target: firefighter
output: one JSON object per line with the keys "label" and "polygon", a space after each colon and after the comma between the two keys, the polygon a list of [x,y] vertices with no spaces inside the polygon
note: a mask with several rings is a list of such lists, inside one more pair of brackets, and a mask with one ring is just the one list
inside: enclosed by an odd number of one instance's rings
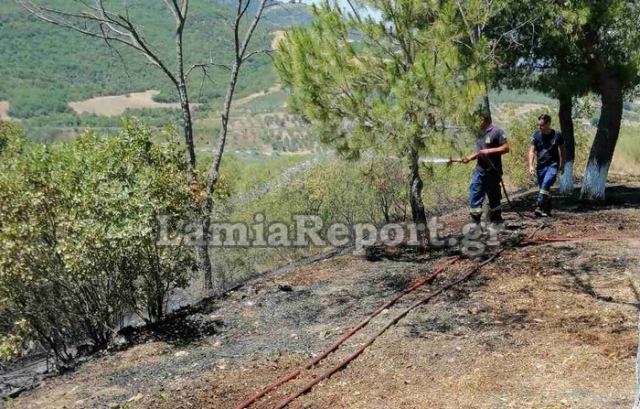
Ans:
{"label": "firefighter", "polygon": [[502,164],[501,156],[509,152],[509,146],[503,130],[493,125],[490,114],[483,113],[479,115],[481,120],[479,136],[476,142],[476,151],[463,159],[464,164],[477,159],[477,164],[473,172],[469,192],[470,215],[473,221],[479,225],[483,211],[482,206],[486,195],[488,199],[490,208],[489,213],[489,222],[494,223],[502,223],[501,202],[502,196],[501,192]]}
{"label": "firefighter", "polygon": [[[543,114],[538,117],[538,129],[533,135],[529,151],[529,171],[532,176],[536,175],[539,187],[539,191],[534,212],[537,217],[546,217],[550,216],[552,204],[552,199],[550,190],[556,179],[558,173],[562,174],[564,170],[565,159],[563,147],[564,143],[562,135],[558,132],[551,128],[551,117],[547,114]],[[534,159],[537,163],[534,169]]]}

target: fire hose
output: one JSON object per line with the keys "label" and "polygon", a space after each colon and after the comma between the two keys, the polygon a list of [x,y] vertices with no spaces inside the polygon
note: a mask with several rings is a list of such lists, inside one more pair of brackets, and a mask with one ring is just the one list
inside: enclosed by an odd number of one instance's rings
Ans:
{"label": "fire hose", "polygon": [[297,369],[282,377],[262,390],[236,406],[235,409],[245,409],[271,391],[282,385],[296,378],[304,371],[312,368],[336,350],[345,342],[368,324],[373,319],[385,310],[393,305],[402,298],[424,285],[434,280],[451,265],[457,262],[459,258],[455,256],[447,259],[448,263],[434,270],[431,274],[411,285],[399,294],[380,307],[361,322],[350,330],[322,353],[309,362],[302,368]]}
{"label": "fire hose", "polygon": [[305,385],[301,388],[278,403],[274,409],[283,409],[300,396],[308,392],[317,384],[323,380],[331,376],[345,367],[352,361],[365,351],[366,348],[373,344],[375,340],[404,317],[410,312],[420,306],[427,303],[438,295],[459,284],[467,280],[484,266],[492,261],[500,255],[506,248],[501,248],[485,261],[476,265],[460,278],[444,286],[425,297],[417,301],[407,308],[399,313],[392,319],[380,330],[372,336],[359,348],[353,353],[342,360],[337,364],[320,375]]}
{"label": "fire hose", "polygon": [[[379,337],[413,310],[429,302],[437,296],[453,287],[462,283],[469,279],[483,267],[497,258],[507,247],[502,247],[484,261],[474,266],[461,277],[432,292],[425,297],[415,302],[395,316],[381,329],[372,336],[360,347],[354,352],[282,400],[276,405],[274,409],[282,409],[299,397],[311,391],[314,386],[346,367],[351,362],[363,353]],[[367,325],[369,322],[406,295],[426,284],[433,281],[449,267],[458,261],[459,257],[455,256],[447,258],[447,263],[433,271],[430,275],[416,282],[399,294],[380,307],[369,316],[345,334],[330,347],[303,367],[295,370],[284,376],[235,407],[235,409],[245,409],[267,394],[282,385],[296,378],[305,370],[311,369],[336,350],[346,341]],[[533,238],[537,228],[529,237],[519,240],[517,244],[531,244],[565,242],[582,241],[595,241],[640,240],[638,237],[629,237],[609,236],[605,235],[572,237],[552,236]]]}

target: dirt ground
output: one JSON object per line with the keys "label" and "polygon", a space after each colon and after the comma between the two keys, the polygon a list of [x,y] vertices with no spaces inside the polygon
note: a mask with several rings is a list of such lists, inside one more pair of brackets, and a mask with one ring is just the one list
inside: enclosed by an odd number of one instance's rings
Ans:
{"label": "dirt ground", "polygon": [[271,44],[271,48],[275,50],[276,49],[278,48],[279,44],[279,42],[283,39],[285,34],[286,34],[286,31],[278,30],[272,33],[274,37]]}
{"label": "dirt ground", "polygon": [[[289,408],[628,408],[632,406],[639,302],[640,276],[640,185],[610,187],[607,206],[586,207],[570,199],[558,199],[559,208],[551,222],[521,220],[513,213],[507,211],[506,219],[525,235],[576,237],[580,235],[615,236],[617,241],[580,241],[529,245],[508,249],[469,280],[410,313],[381,336],[349,366],[292,403]],[[214,334],[200,339],[170,339],[145,343],[121,352],[93,359],[72,373],[46,380],[45,385],[10,402],[9,408],[230,408],[281,376],[305,363],[395,294],[442,262],[436,253],[401,260],[370,261],[348,254],[302,267],[286,275],[246,286],[202,307],[192,318],[216,323]],[[380,315],[322,364],[260,400],[253,408],[272,408],[275,403],[357,348],[403,308],[465,272],[478,261],[463,258],[435,282],[414,292]],[[443,218],[449,232],[456,232],[467,219],[463,211]],[[530,196],[518,205],[530,205]]]}
{"label": "dirt ground", "polygon": [[9,115],[8,114],[10,106],[8,101],[0,101],[0,120],[6,120],[10,119]]}

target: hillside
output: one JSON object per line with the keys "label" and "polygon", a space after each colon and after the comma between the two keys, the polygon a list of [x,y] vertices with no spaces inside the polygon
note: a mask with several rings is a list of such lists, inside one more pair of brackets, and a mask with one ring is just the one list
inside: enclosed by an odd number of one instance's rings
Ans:
{"label": "hillside", "polygon": [[[0,34],[3,44],[0,50],[0,74],[4,80],[0,83],[0,100],[8,101],[10,117],[23,118],[64,113],[71,116],[70,102],[106,95],[118,95],[155,89],[160,91],[156,97],[156,101],[175,101],[174,91],[163,77],[142,58],[125,49],[118,49],[121,57],[102,42],[37,20],[31,16],[13,0],[1,0],[0,5]],[[214,2],[195,0],[191,2],[188,24],[185,30],[185,58],[187,66],[212,59],[216,62],[225,63],[230,61],[231,51],[229,20],[233,15],[230,2],[221,0]],[[134,1],[128,9],[132,19],[143,27],[142,34],[151,40],[163,56],[171,57],[174,47],[172,36],[174,23],[163,2],[142,3]],[[254,37],[255,48],[264,48],[271,44],[275,32],[296,24],[305,24],[310,18],[306,5],[288,4],[270,8]],[[270,58],[260,56],[248,63],[238,87],[239,96],[270,88],[275,81]],[[227,72],[220,70],[211,70],[210,77],[204,81],[201,74],[193,74],[191,82],[191,92],[195,102],[214,104],[223,94],[226,84]],[[46,4],[52,7],[69,8],[74,2],[69,0],[57,0]]]}
{"label": "hillside", "polygon": [[[509,211],[506,219],[523,235],[537,237],[618,237],[615,241],[584,240],[555,243],[541,242],[509,249],[467,281],[413,311],[388,330],[344,370],[316,386],[312,392],[292,402],[291,408],[579,408],[629,408],[632,402],[637,330],[637,288],[639,232],[637,180],[627,180],[627,184],[609,188],[610,205],[588,209],[568,197],[561,200],[553,225],[523,220]],[[134,345],[112,355],[97,356],[74,373],[47,380],[44,386],[13,401],[8,408],[230,408],[318,354],[385,302],[445,260],[440,253],[391,255],[376,262],[346,254],[250,282],[219,300],[205,302],[183,314],[187,324],[132,338]],[[251,408],[268,408],[355,350],[403,308],[462,275],[478,261],[463,258],[431,285],[425,286],[382,313],[313,371],[303,371],[301,377],[277,389]],[[444,216],[448,233],[457,232],[468,216],[462,211]],[[516,206],[529,206],[532,196],[525,196]]]}
{"label": "hillside", "polygon": [[[0,0],[0,32],[4,45],[0,50],[0,74],[4,80],[0,84],[0,119],[9,117],[21,122],[28,131],[30,138],[45,142],[67,140],[88,127],[112,133],[121,127],[121,116],[134,116],[154,127],[179,124],[179,114],[175,107],[175,92],[160,73],[139,56],[126,49],[111,50],[103,42],[39,21],[32,17],[13,0]],[[301,152],[306,153],[320,150],[315,134],[301,121],[284,113],[287,93],[278,87],[269,57],[258,56],[244,67],[238,85],[231,128],[231,149],[261,154]],[[195,0],[192,4],[185,40],[187,65],[212,58],[222,63],[230,60],[229,23],[234,2],[229,0],[210,2]],[[196,105],[196,138],[203,150],[209,151],[218,127],[217,111],[226,85],[227,71],[214,69],[204,81],[200,72],[195,72],[190,83],[192,100]],[[295,25],[306,24],[312,19],[307,5],[282,3],[269,9],[254,38],[255,48],[272,46],[283,30]],[[142,6],[137,3],[130,5],[130,14],[143,28],[144,35],[151,38],[163,55],[171,57],[173,51],[172,28],[173,23],[162,3]],[[492,93],[499,123],[505,126],[514,119],[503,106],[512,105],[517,116],[549,106],[554,110],[556,103],[553,99],[531,91],[505,91]],[[626,104],[625,118],[633,122],[640,120],[638,104]],[[69,0],[56,0],[51,6],[69,7],[73,2]]]}
{"label": "hillside", "polygon": [[[612,409],[640,406],[640,87],[639,8],[625,0],[554,4],[499,2],[415,1],[301,0],[0,0],[0,344],[0,409]],[[44,22],[19,6],[27,2],[62,11],[62,16],[83,25],[83,8],[135,24],[117,35],[143,36],[169,67],[175,67],[175,24],[189,9],[184,44],[192,118],[183,117],[169,78],[135,51]],[[266,11],[255,32],[250,15],[257,9]],[[243,36],[253,38],[245,55],[236,49]]]}

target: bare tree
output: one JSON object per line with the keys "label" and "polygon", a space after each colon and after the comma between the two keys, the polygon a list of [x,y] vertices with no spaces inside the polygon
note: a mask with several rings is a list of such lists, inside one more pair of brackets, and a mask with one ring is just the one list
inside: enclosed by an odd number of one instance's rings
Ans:
{"label": "bare tree", "polygon": [[79,10],[75,11],[60,10],[37,4],[29,0],[19,0],[20,4],[32,15],[44,21],[69,29],[73,30],[88,36],[101,39],[110,47],[118,44],[134,49],[145,57],[151,64],[159,69],[173,84],[178,94],[182,112],[182,123],[184,136],[187,149],[187,157],[189,182],[195,181],[196,156],[193,138],[193,128],[185,75],[183,51],[183,34],[189,6],[189,0],[164,0],[175,21],[175,41],[176,45],[175,64],[175,70],[170,69],[170,61],[163,58],[143,35],[138,26],[133,22],[127,9],[122,13],[118,13],[107,10],[102,0],[97,0],[92,3],[82,0],[76,0]]}
{"label": "bare tree", "polygon": [[[241,67],[249,59],[259,53],[269,53],[273,50],[249,50],[249,44],[267,6],[267,0],[260,0],[254,15],[243,34],[240,28],[248,18],[247,12],[253,0],[236,0],[236,14],[232,26],[234,60],[229,64],[212,61],[195,64],[186,69],[183,44],[183,35],[189,9],[189,0],[162,0],[175,20],[175,62],[160,55],[141,31],[141,27],[133,21],[127,7],[118,12],[107,9],[103,0],[75,0],[75,10],[71,11],[52,8],[29,0],[16,0],[31,14],[39,19],[80,33],[87,36],[104,40],[107,45],[117,51],[116,45],[124,46],[136,51],[161,71],[175,87],[181,105],[183,134],[187,149],[188,182],[194,189],[193,205],[202,218],[203,236],[202,245],[198,246],[198,265],[204,277],[203,287],[207,291],[213,290],[213,276],[209,252],[210,232],[210,217],[213,207],[213,195],[219,179],[219,171],[227,136],[229,114]],[[207,179],[204,183],[199,183],[196,168],[197,160],[195,142],[193,136],[193,122],[187,85],[188,76],[195,70],[201,70],[206,77],[209,67],[221,67],[229,70],[230,74],[226,93],[220,116],[221,126]],[[198,193],[200,184],[204,187],[206,195],[203,200]],[[175,68],[170,68],[173,63]]]}
{"label": "bare tree", "polygon": [[[220,117],[221,125],[218,138],[217,145],[213,151],[213,161],[209,170],[206,188],[206,196],[203,205],[204,214],[207,215],[211,214],[213,203],[213,196],[219,177],[219,173],[221,161],[225,146],[228,130],[228,123],[232,101],[234,96],[239,75],[242,64],[255,55],[259,53],[271,53],[271,49],[249,51],[248,46],[255,30],[262,17],[266,6],[267,0],[260,0],[258,9],[251,23],[244,34],[243,38],[240,37],[240,24],[242,19],[245,15],[252,0],[248,0],[243,5],[243,0],[237,0],[236,17],[233,26],[234,50],[234,60],[230,68],[230,76]],[[209,226],[210,218],[205,217],[205,223],[204,227],[205,241],[209,240]]]}

